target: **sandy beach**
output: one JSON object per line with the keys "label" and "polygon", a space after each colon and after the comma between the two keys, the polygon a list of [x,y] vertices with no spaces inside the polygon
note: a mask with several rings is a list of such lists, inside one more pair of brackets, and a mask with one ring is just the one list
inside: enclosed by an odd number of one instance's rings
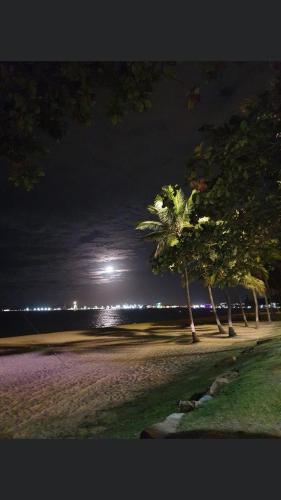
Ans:
{"label": "sandy beach", "polygon": [[197,328],[202,341],[197,344],[190,344],[190,332],[174,324],[139,324],[125,325],[105,331],[103,335],[99,332],[76,331],[6,338],[0,339],[0,436],[10,438],[45,438],[70,437],[75,434],[77,427],[89,419],[94,422],[97,417],[97,425],[93,432],[93,437],[99,434],[98,416],[100,412],[111,409],[125,402],[131,401],[145,390],[161,387],[194,363],[198,358],[212,352],[229,351],[240,346],[249,345],[255,340],[280,334],[280,322],[269,324],[263,323],[257,331],[252,323],[251,328],[246,328],[240,324],[235,324],[238,336],[232,339],[216,334],[215,325],[201,325]]}

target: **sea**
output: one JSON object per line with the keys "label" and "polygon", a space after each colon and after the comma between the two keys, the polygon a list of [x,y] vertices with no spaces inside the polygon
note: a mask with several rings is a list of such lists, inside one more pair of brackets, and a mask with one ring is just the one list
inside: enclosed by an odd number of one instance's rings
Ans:
{"label": "sea", "polygon": [[[89,310],[74,310],[40,311],[12,311],[0,312],[0,338],[8,337],[44,333],[79,330],[90,330],[96,328],[104,328],[131,323],[169,321],[187,318],[187,308],[149,308],[147,309],[111,309]],[[194,311],[194,316],[202,318],[210,315],[210,310],[201,308]]]}

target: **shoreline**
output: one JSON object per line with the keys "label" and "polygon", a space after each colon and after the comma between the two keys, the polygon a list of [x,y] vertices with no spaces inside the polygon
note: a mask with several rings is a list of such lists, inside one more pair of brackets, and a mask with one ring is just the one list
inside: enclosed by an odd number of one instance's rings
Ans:
{"label": "shoreline", "polygon": [[[96,326],[85,328],[71,328],[59,329],[53,328],[39,331],[27,332],[23,331],[22,333],[18,332],[6,335],[4,332],[5,327],[3,327],[3,333],[1,333],[1,324],[0,327],[0,345],[4,340],[5,344],[7,339],[23,337],[36,337],[42,335],[62,334],[75,335],[76,332],[85,332],[102,336],[106,335],[111,331],[115,330],[135,328],[137,324],[139,328],[148,323],[155,326],[162,325],[180,327],[188,329],[188,318],[182,317],[176,319],[170,318],[151,321],[143,321],[124,323],[115,324],[111,326]],[[213,313],[205,315],[199,315],[195,312],[194,316],[195,322],[195,326],[210,325],[216,325]],[[232,313],[233,321],[237,323],[243,323],[243,318],[240,312],[238,313]],[[275,312],[271,312],[272,322],[281,321],[281,312]],[[219,317],[223,325],[227,327],[227,313],[221,314],[220,312]],[[260,324],[267,323],[267,316],[266,312],[260,312]],[[247,313],[248,322],[253,322],[255,316],[254,312]]]}

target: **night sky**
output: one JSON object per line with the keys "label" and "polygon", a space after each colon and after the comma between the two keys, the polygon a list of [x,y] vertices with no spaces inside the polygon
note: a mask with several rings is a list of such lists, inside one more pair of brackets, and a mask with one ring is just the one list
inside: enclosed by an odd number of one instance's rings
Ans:
{"label": "night sky", "polygon": [[[203,90],[201,103],[192,113],[186,109],[186,93],[196,81],[199,72],[195,63],[180,63],[177,68],[178,81],[161,82],[155,91],[152,110],[142,114],[132,113],[126,117],[121,125],[114,126],[105,118],[104,107],[106,95],[101,88],[96,104],[92,126],[88,128],[71,125],[61,144],[51,144],[51,153],[43,163],[46,168],[46,175],[32,192],[27,193],[9,184],[5,163],[1,169],[1,209],[0,224],[1,230],[0,253],[1,284],[0,307],[48,305],[53,306],[69,306],[75,298],[80,305],[134,303],[183,303],[184,299],[178,276],[155,277],[151,272],[149,262],[152,245],[142,241],[140,233],[134,230],[135,223],[148,217],[146,207],[164,184],[180,183],[184,188],[185,162],[192,149],[201,140],[197,129],[204,123],[218,123],[229,117],[243,97],[262,88],[266,75],[263,64],[232,65],[224,76]],[[208,302],[207,294],[200,283],[193,283],[191,289],[193,303]],[[112,265],[115,270],[112,274],[103,273],[106,265]]]}

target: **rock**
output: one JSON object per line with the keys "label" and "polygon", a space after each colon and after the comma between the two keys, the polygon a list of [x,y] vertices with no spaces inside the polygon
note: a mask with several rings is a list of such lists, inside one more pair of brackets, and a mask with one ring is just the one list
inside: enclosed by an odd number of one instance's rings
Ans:
{"label": "rock", "polygon": [[180,412],[187,413],[193,410],[194,410],[195,406],[195,402],[193,401],[186,400],[181,400],[179,401],[178,402],[178,407]]}
{"label": "rock", "polygon": [[165,438],[169,433],[166,432],[165,429],[163,430],[160,424],[156,424],[143,430],[140,435],[140,439],[158,439]]}
{"label": "rock", "polygon": [[230,382],[231,381],[238,377],[239,375],[239,370],[230,370],[232,371],[225,372],[222,374],[220,375],[223,376],[221,377],[228,378]]}
{"label": "rock", "polygon": [[207,388],[199,393],[195,393],[191,396],[190,401],[197,401],[208,392],[208,386]]}
{"label": "rock", "polygon": [[215,396],[220,391],[222,387],[229,383],[233,380],[239,375],[239,371],[233,371],[231,372],[227,372],[217,377],[210,387],[209,392],[210,396]]}
{"label": "rock", "polygon": [[225,359],[221,360],[214,365],[216,367],[227,367],[232,365],[237,361],[237,357],[235,356],[230,356],[232,357],[223,358]]}
{"label": "rock", "polygon": [[195,406],[196,408],[201,406],[205,404],[207,402],[213,399],[213,395],[212,397],[210,394],[206,394],[197,401]]}
{"label": "rock", "polygon": [[218,393],[222,387],[223,386],[229,383],[230,382],[226,379],[221,377],[218,377],[212,384],[209,390],[210,395],[214,396],[218,394]]}
{"label": "rock", "polygon": [[175,427],[176,429],[180,421],[184,415],[184,413],[180,412],[176,412],[171,414],[163,421],[168,424],[171,427]]}
{"label": "rock", "polygon": [[184,413],[173,413],[167,417],[164,421],[157,423],[143,430],[140,435],[141,439],[149,438],[154,439],[159,439],[164,438],[168,435],[176,432],[178,426],[181,419],[184,415]]}

